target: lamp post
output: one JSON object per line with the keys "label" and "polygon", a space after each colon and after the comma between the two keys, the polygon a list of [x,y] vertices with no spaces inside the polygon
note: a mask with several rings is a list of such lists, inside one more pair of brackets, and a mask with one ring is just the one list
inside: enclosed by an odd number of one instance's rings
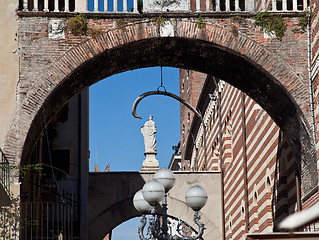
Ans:
{"label": "lamp post", "polygon": [[[199,221],[200,219],[198,212],[207,202],[207,195],[204,189],[197,185],[193,186],[186,192],[185,197],[186,204],[194,210],[194,221],[199,228],[197,236],[182,236],[184,226],[180,222],[177,226],[177,231],[179,235],[176,234],[172,236],[168,233],[167,216],[167,192],[174,186],[175,180],[175,176],[169,169],[163,168],[156,172],[153,179],[144,184],[143,188],[136,193],[133,199],[133,203],[136,209],[143,214],[141,222],[142,224],[138,230],[139,236],[141,240],[148,240],[152,239],[165,240],[194,240],[202,237],[204,230],[204,224]],[[155,205],[162,201],[162,223],[160,225],[159,216],[156,216]],[[152,215],[149,220],[149,225],[148,232],[151,237],[147,238],[144,235],[144,228],[147,221],[145,215],[150,212]]]}

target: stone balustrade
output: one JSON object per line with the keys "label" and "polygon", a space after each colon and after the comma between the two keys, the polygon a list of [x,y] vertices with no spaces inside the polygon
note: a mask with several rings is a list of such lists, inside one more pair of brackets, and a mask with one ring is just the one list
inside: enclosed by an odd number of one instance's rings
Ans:
{"label": "stone balustrade", "polygon": [[[268,10],[274,12],[292,12],[303,11],[308,8],[307,0],[143,0],[144,7],[143,12],[168,12],[166,11],[175,12],[251,12]],[[107,13],[105,12],[126,13],[137,13],[142,11],[138,7],[138,0],[23,0],[19,9],[23,11],[66,12],[80,12],[78,13],[92,12]],[[258,4],[258,9],[255,8]]]}
{"label": "stone balustrade", "polygon": [[269,10],[273,12],[281,11],[285,12],[298,11],[305,11],[307,10],[309,5],[307,0],[271,0],[271,4],[267,6],[267,4],[266,0],[265,0],[261,2],[261,10]]}

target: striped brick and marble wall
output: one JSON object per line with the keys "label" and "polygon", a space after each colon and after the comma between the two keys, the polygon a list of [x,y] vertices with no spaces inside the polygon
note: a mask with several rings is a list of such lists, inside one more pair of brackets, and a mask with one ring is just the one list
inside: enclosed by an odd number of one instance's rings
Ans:
{"label": "striped brick and marble wall", "polygon": [[[241,239],[245,233],[259,233],[272,232],[279,221],[289,213],[294,212],[296,208],[295,161],[288,143],[279,128],[262,108],[250,98],[237,89],[222,81],[216,80],[217,84],[211,93],[212,99],[210,99],[205,110],[203,120],[206,130],[206,164],[205,160],[204,135],[203,126],[199,127],[197,134],[194,141],[192,153],[190,154],[189,165],[192,170],[209,171],[219,171],[223,170],[224,194],[225,229],[226,239]],[[198,107],[206,102],[200,99]]]}
{"label": "striped brick and marble wall", "polygon": [[[319,2],[316,0],[310,0],[311,18],[310,26],[311,30],[310,29],[311,45],[311,76],[313,87],[314,115],[315,121],[316,141],[317,163],[318,175],[319,173],[318,165],[319,163],[318,159],[319,153],[319,135],[318,131],[319,113]],[[303,208],[308,208],[319,202],[319,193],[315,192],[311,196],[305,199],[303,203]]]}
{"label": "striped brick and marble wall", "polygon": [[[319,86],[318,88],[319,82],[319,4],[317,0],[311,0],[311,54],[311,68],[313,85],[314,99],[315,116],[316,124],[316,129],[318,129],[319,115]],[[316,131],[317,147],[317,156],[319,152],[318,142],[319,136],[318,131]]]}

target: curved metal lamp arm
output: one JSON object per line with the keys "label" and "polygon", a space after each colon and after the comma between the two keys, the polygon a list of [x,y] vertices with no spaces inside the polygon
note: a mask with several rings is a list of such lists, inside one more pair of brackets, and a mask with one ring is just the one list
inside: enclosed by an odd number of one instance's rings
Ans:
{"label": "curved metal lamp arm", "polygon": [[[151,213],[152,215],[149,220],[149,225],[148,232],[150,236],[150,238],[145,238],[144,235],[144,229],[146,225],[147,220],[145,214],[143,214],[141,221],[142,225],[138,227],[138,231],[139,237],[142,240],[149,240],[153,239],[162,240],[194,240],[199,239],[202,237],[205,228],[203,223],[199,221],[201,217],[199,216],[198,211],[195,212],[194,217],[194,221],[199,228],[198,233],[196,236],[180,236],[176,235],[172,236],[166,233],[161,233],[158,226],[156,225],[158,224],[156,219],[155,208],[152,208]],[[177,227],[177,232],[181,235],[183,235],[183,233],[188,233],[184,230],[186,226],[182,226],[181,222],[180,222]]]}
{"label": "curved metal lamp arm", "polygon": [[149,230],[151,234],[153,240],[154,239],[164,240],[166,239],[163,239],[161,235],[158,233],[160,233],[159,220],[160,219],[156,219],[155,208],[152,208],[151,211],[152,216],[150,217],[149,222]]}
{"label": "curved metal lamp arm", "polygon": [[157,222],[155,219],[155,209],[154,211],[154,215],[151,211],[152,215],[149,220],[149,226],[147,230],[147,235],[151,236],[146,238],[144,235],[144,229],[146,225],[147,221],[146,215],[144,213],[141,220],[142,225],[138,227],[138,231],[139,237],[141,240],[153,240],[156,238],[157,234],[156,232],[158,232],[157,229]]}
{"label": "curved metal lamp arm", "polygon": [[146,225],[147,219],[144,213],[141,220],[142,225],[138,227],[138,233],[141,240],[148,240],[148,239],[144,237],[144,233],[143,233],[145,225]]}
{"label": "curved metal lamp arm", "polygon": [[148,96],[155,95],[163,95],[171,97],[179,101],[180,102],[192,111],[200,118],[201,118],[201,114],[191,105],[183,99],[176,95],[172,93],[164,91],[159,91],[152,91],[141,94],[135,101],[133,104],[132,109],[132,115],[136,118],[142,119],[138,114],[137,116],[136,110],[138,103],[144,98]]}
{"label": "curved metal lamp arm", "polygon": [[[155,239],[162,240],[194,240],[199,239],[202,237],[205,228],[203,223],[199,221],[201,217],[199,215],[197,211],[196,211],[194,215],[194,221],[199,228],[198,233],[196,236],[181,236],[183,237],[176,235],[172,236],[168,234],[166,235],[161,234],[155,227],[156,222],[155,219],[155,211],[154,214],[150,219],[150,228],[151,234]],[[183,233],[181,232],[185,226],[182,226],[182,224],[180,222],[177,227],[177,232],[181,235],[183,235]],[[140,238],[143,240],[146,240],[144,239]]]}
{"label": "curved metal lamp arm", "polygon": [[[204,230],[205,228],[203,223],[199,221],[201,218],[198,213],[198,211],[195,211],[194,217],[194,221],[199,228],[198,233],[196,236],[184,236],[182,237],[175,235],[171,238],[169,239],[172,240],[195,240],[201,238],[204,232]],[[184,227],[183,225],[181,230],[180,228],[181,226],[180,222],[177,227],[177,232],[181,235]]]}

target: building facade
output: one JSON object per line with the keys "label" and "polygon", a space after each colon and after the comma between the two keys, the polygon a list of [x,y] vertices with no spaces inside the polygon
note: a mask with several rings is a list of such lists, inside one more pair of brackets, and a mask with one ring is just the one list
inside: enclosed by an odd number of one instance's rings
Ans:
{"label": "building facade", "polygon": [[[19,168],[20,190],[20,210],[15,213],[20,218],[19,227],[19,239],[31,240],[34,239],[76,239],[87,238],[88,173],[89,169],[89,152],[88,99],[88,90],[86,90],[71,99],[61,110],[57,112],[54,118],[44,124],[46,125],[41,133],[29,159],[21,163]],[[10,235],[10,231],[8,231],[2,236],[6,239],[18,239],[17,236]]]}
{"label": "building facade", "polygon": [[[6,42],[1,47],[0,81],[3,88],[1,95],[0,121],[2,125],[0,132],[0,143],[10,161],[18,165],[42,163],[50,167],[40,170],[45,176],[28,171],[21,187],[22,214],[29,222],[21,236],[31,239],[49,231],[56,236],[65,235],[59,218],[52,214],[57,219],[49,222],[53,229],[39,229],[38,203],[55,203],[64,203],[69,196],[75,194],[77,212],[74,236],[87,239],[85,208],[88,154],[86,132],[81,137],[79,132],[86,129],[82,116],[77,112],[76,124],[70,126],[56,117],[59,109],[71,98],[86,88],[107,76],[131,69],[168,64],[174,67],[188,67],[208,73],[213,69],[221,75],[230,76],[229,72],[219,70],[227,66],[232,66],[242,87],[251,93],[255,90],[245,84],[246,77],[252,72],[271,83],[277,83],[292,94],[297,107],[306,115],[306,121],[315,126],[318,122],[318,19],[318,4],[316,0],[310,0],[312,14],[310,43],[311,51],[311,88],[303,81],[307,73],[307,33],[293,32],[308,2],[299,0],[191,1],[190,12],[179,14],[165,11],[167,19],[175,24],[174,36],[158,31],[158,22],[154,24],[152,14],[140,14],[134,4],[132,14],[127,12],[103,13],[95,4],[93,13],[88,12],[87,0],[67,1],[5,0],[0,19],[4,30],[0,36],[1,42]],[[305,195],[301,190],[305,182],[301,182],[300,164],[294,159],[293,150],[280,129],[261,108],[247,96],[215,77],[208,77],[192,71],[181,71],[181,96],[198,108],[204,119],[193,118],[193,114],[182,108],[181,129],[182,164],[176,167],[186,170],[220,172],[221,178],[224,238],[238,239],[243,238],[245,233],[263,233],[276,230],[278,222],[289,213],[314,205],[318,200],[317,187]],[[254,25],[254,13],[270,9],[284,18],[288,26],[288,36],[284,41],[272,40],[271,34],[266,34]],[[64,38],[50,37],[53,31],[50,24],[67,22],[73,11],[87,15],[87,26],[99,36],[75,35],[65,25]],[[312,105],[308,92],[299,89],[310,89],[314,94],[314,122],[309,114]],[[237,64],[246,62],[252,63],[248,71],[240,69]],[[71,133],[66,138],[61,131],[66,126]],[[43,128],[45,109],[50,119]],[[197,64],[200,57],[203,61],[202,65]],[[51,163],[50,157],[59,159]],[[198,16],[203,11],[203,18]],[[154,52],[159,53],[154,59]],[[43,151],[45,145],[50,146]]]}
{"label": "building facade", "polygon": [[[318,187],[314,188],[310,193],[306,194],[302,191],[301,170],[302,166],[296,159],[292,151],[292,147],[280,128],[261,107],[244,93],[221,80],[213,77],[187,70],[181,70],[180,95],[202,112],[203,120],[194,117],[192,113],[185,108],[181,107],[181,153],[183,157],[183,169],[190,169],[194,171],[220,171],[221,175],[224,217],[224,233],[225,239],[242,239],[248,235],[255,239],[264,239],[267,234],[279,231],[278,224],[283,218],[290,214],[315,205],[318,201]],[[309,75],[310,87],[309,98],[313,98],[313,126],[316,138],[318,156],[318,133],[317,129],[318,113],[318,91],[319,69],[318,65],[319,47],[318,29],[319,23],[319,4],[315,1],[310,1],[311,16],[309,29],[303,33],[308,35],[309,57],[308,71],[303,73]],[[315,222],[302,229],[306,231],[318,231],[318,224]],[[257,7],[263,4],[269,7],[272,1],[258,2]],[[275,234],[266,236],[270,239],[276,239]],[[293,3],[288,1],[288,5]]]}
{"label": "building facade", "polygon": [[[196,106],[202,111],[205,130],[200,120],[194,120],[190,127],[185,130],[187,139],[182,137],[183,155],[185,160],[186,168],[196,171],[220,171],[223,193],[224,203],[222,207],[224,212],[225,239],[241,239],[247,233],[259,233],[275,231],[277,225],[283,218],[297,209],[300,202],[297,198],[297,193],[301,190],[296,188],[296,183],[299,179],[296,170],[296,162],[286,139],[280,129],[260,106],[239,90],[220,80],[209,76],[203,85],[204,89]],[[188,119],[189,113],[186,109],[186,114],[181,115],[181,123],[185,122],[184,118]],[[202,74],[202,79],[206,78]]]}

